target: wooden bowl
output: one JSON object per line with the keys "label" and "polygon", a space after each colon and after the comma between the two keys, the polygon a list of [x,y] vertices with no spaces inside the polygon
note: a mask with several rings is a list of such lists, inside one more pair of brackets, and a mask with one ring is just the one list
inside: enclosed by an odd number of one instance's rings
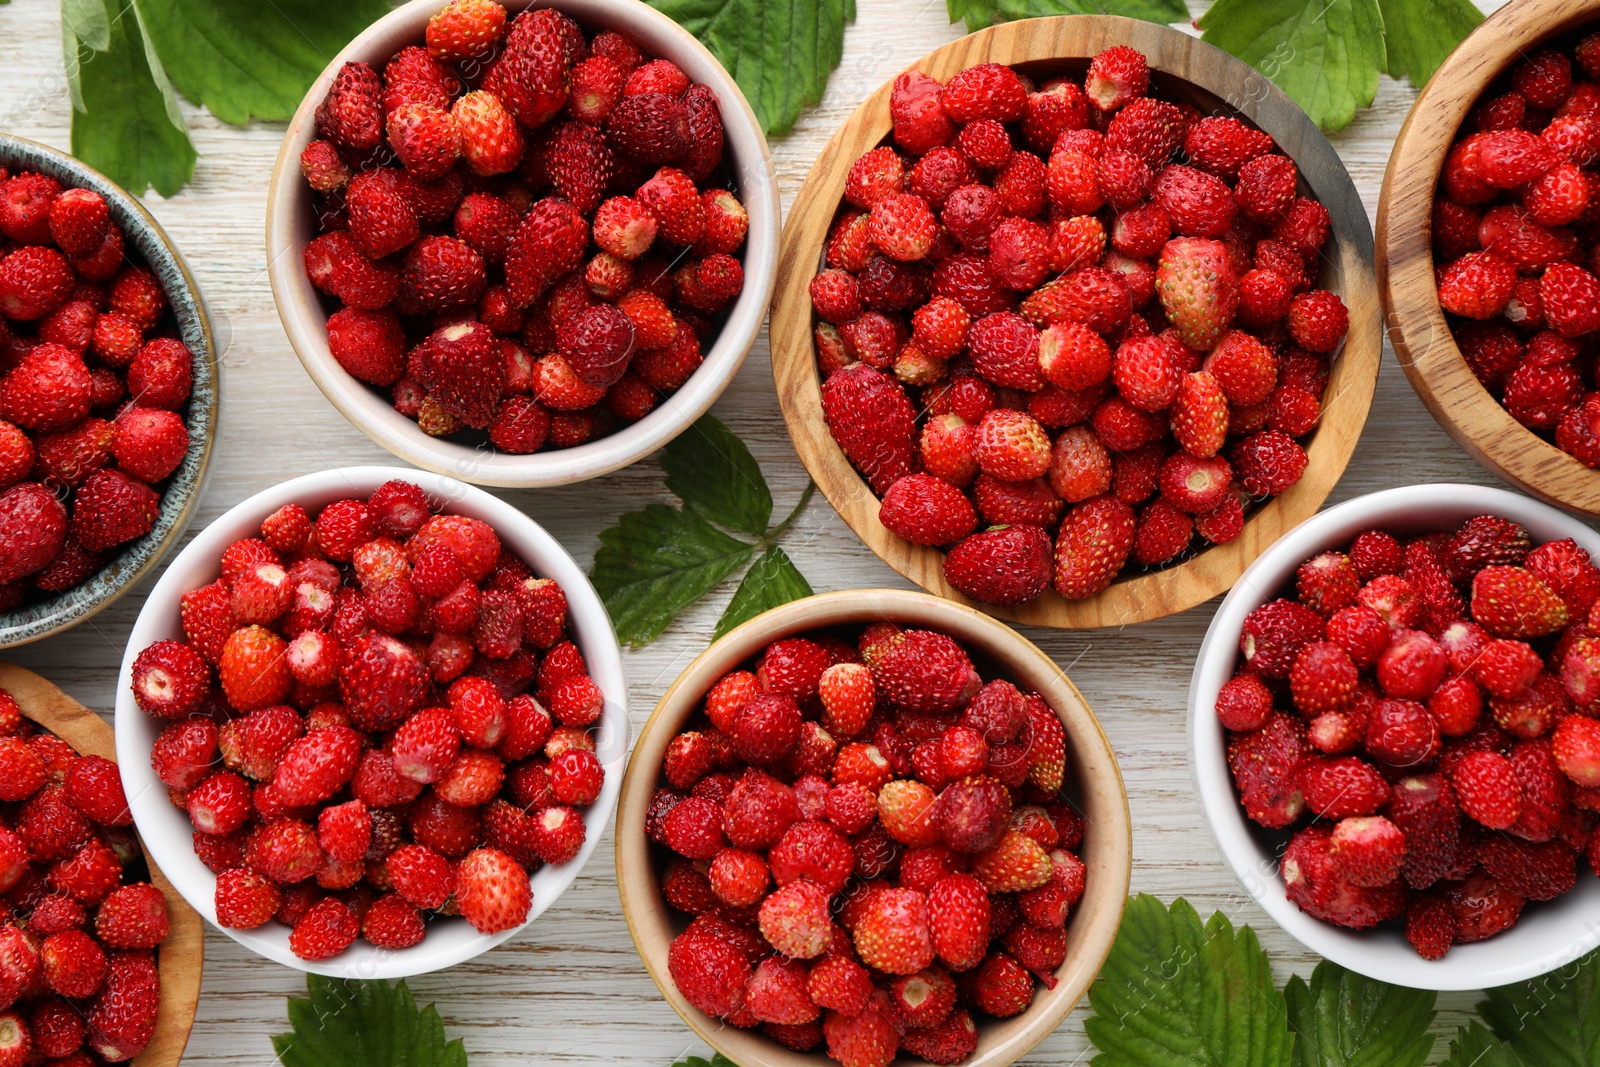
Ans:
{"label": "wooden bowl", "polygon": [[[973,605],[998,617],[1041,626],[1077,629],[1132,624],[1184,611],[1228,589],[1248,563],[1285,531],[1316,512],[1341,475],[1359,437],[1373,394],[1381,353],[1377,292],[1371,268],[1372,238],[1364,207],[1343,164],[1313,122],[1267,78],[1228,54],[1177,30],[1113,16],[1066,16],[1007,23],[974,33],[933,52],[912,66],[941,81],[974,64],[991,61],[1019,67],[1035,77],[1083,73],[1093,55],[1114,44],[1132,45],[1147,56],[1158,95],[1193,104],[1206,114],[1235,112],[1270,134],[1299,167],[1301,192],[1319,200],[1331,213],[1332,229],[1322,268],[1321,284],[1339,293],[1350,312],[1349,334],[1332,366],[1321,423],[1308,443],[1309,464],[1300,482],[1250,514],[1240,536],[1163,570],[1126,574],[1097,596],[1069,602],[1052,591],[1016,608]],[[808,286],[819,265],[852,161],[890,136],[890,80],[869,97],[831,139],[809,174],[785,226],[771,329],[773,375],[789,432],[805,466],[830,502],[856,533],[890,566],[932,593],[971,604],[945,581],[939,549],[914,545],[887,530],[878,520],[878,499],[833,439],[822,415]]]}
{"label": "wooden bowl", "polygon": [[[1045,696],[1066,729],[1068,793],[1085,820],[1085,840],[1080,854],[1087,867],[1086,891],[1067,921],[1067,955],[1054,990],[1039,989],[1031,1006],[1017,1017],[980,1022],[978,1048],[962,1067],[1004,1067],[1027,1053],[1071,1012],[1099,971],[1115,938],[1126,899],[1131,869],[1131,826],[1125,790],[1114,754],[1089,706],[1064,673],[1039,649],[1009,627],[967,607],[920,593],[895,590],[864,590],[815,595],[771,610],[730,631],[691,663],[666,692],[638,738],[624,778],[616,826],[617,875],[623,911],[641,958],[667,1001],[704,1041],[744,1067],[817,1067],[833,1063],[822,1052],[800,1053],[784,1048],[758,1030],[738,1030],[690,1006],[673,981],[666,965],[670,943],[688,921],[666,904],[659,891],[659,871],[644,829],[646,810],[657,785],[667,744],[702,706],[704,694],[719,677],[756,656],[768,643],[786,636],[833,627],[889,620],[943,631],[967,647],[984,678],[1006,677]],[[904,1056],[897,1063],[921,1063]]]}
{"label": "wooden bowl", "polygon": [[182,538],[203,494],[217,431],[220,403],[220,363],[210,320],[196,282],[171,239],[141,202],[94,169],[52,147],[0,132],[0,163],[13,171],[32,170],[54,178],[65,188],[85,188],[98,192],[108,205],[111,221],[123,230],[128,258],[142,261],[165,289],[175,330],[193,354],[193,385],[184,420],[191,441],[181,465],[167,478],[155,524],[147,534],[114,549],[97,572],[76,587],[28,601],[10,611],[0,611],[0,648],[20,646],[63,631],[106,608],[153,571]]}
{"label": "wooden bowl", "polygon": [[[204,950],[204,928],[198,914],[188,906],[156,864],[140,840],[151,881],[166,897],[170,926],[169,934],[156,950],[160,982],[158,1011],[154,1036],[144,1050],[131,1061],[133,1067],[178,1067],[193,1025],[201,984]],[[97,755],[115,762],[116,756],[112,730],[104,721],[41,676],[11,663],[0,661],[0,687],[13,697],[25,717],[56,734],[81,755]]]}
{"label": "wooden bowl", "polygon": [[1600,19],[1598,0],[1514,0],[1482,23],[1443,62],[1418,96],[1398,136],[1383,182],[1376,223],[1377,268],[1383,294],[1388,332],[1400,364],[1415,391],[1445,431],[1484,467],[1536,497],[1589,516],[1600,516],[1600,474],[1517,422],[1476,378],[1458,348],[1438,300],[1432,247],[1431,213],[1441,168],[1458,130],[1474,103],[1506,68],[1548,40]]}
{"label": "wooden bowl", "polygon": [[[575,447],[518,455],[501,452],[484,443],[431,437],[393,408],[387,393],[354,378],[332,357],[327,340],[328,304],[307,277],[302,253],[315,233],[311,192],[298,166],[300,154],[315,135],[315,112],[345,61],[366,61],[378,68],[401,48],[422,43],[427,22],[445,6],[445,0],[410,0],[372,23],[329,62],[290,121],[273,170],[267,196],[266,231],[267,273],[282,326],[307,373],[334,406],[374,441],[411,465],[480,485],[520,488],[558,486],[597,477],[640,460],[676,437],[710,407],[735,376],[759,334],[770,301],[775,272],[780,215],[775,170],[761,126],[735,81],[701,42],[666,15],[639,0],[551,0],[550,4],[591,30],[612,29],[624,33],[652,55],[673,61],[695,81],[713,89],[725,128],[724,161],[749,216],[748,236],[740,255],[745,273],[743,290],[727,309],[717,334],[704,349],[704,362],[674,394],[641,420]],[[532,5],[532,0],[501,0],[513,15]]]}

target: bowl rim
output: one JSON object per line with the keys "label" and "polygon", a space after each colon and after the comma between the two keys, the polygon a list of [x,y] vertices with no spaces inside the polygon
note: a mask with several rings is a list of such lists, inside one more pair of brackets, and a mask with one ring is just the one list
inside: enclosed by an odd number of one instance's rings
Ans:
{"label": "bowl rim", "polygon": [[[262,957],[311,973],[348,978],[396,978],[423,974],[467,961],[519,934],[545,912],[578,877],[597,848],[618,798],[628,745],[627,685],[619,646],[603,603],[573,558],[538,522],[482,488],[430,472],[378,465],[338,467],[299,476],[254,493],[218,517],[185,546],[149,594],[131,630],[119,672],[115,699],[116,745],[130,807],[147,847],[191,906],[216,929]],[[599,797],[583,813],[587,833],[578,857],[559,868],[544,866],[532,876],[536,895],[528,919],[517,927],[491,935],[472,935],[449,947],[437,936],[403,950],[379,950],[360,942],[333,959],[313,962],[300,959],[287,948],[287,928],[280,925],[244,931],[223,927],[216,923],[213,896],[216,877],[194,854],[185,817],[167,799],[167,790],[150,768],[148,730],[156,721],[137,708],[130,687],[132,663],[149,642],[175,633],[178,597],[196,583],[185,573],[194,568],[215,577],[221,550],[284,503],[335,499],[340,492],[365,494],[391,478],[418,483],[446,513],[469,514],[489,522],[505,545],[514,545],[539,575],[556,579],[568,599],[568,627],[605,699],[596,742],[606,777]]]}
{"label": "bowl rim", "polygon": [[[16,648],[62,632],[108,608],[155,570],[184,535],[197,510],[208,482],[221,408],[221,366],[210,316],[198,283],[174,241],[142,202],[96,169],[57,148],[13,134],[0,132],[0,161],[9,161],[20,155],[38,157],[24,160],[25,168],[43,170],[64,184],[98,192],[111,209],[113,222],[123,229],[128,250],[137,253],[152,271],[172,273],[180,280],[182,293],[166,295],[181,336],[193,355],[195,387],[185,425],[191,436],[190,451],[161,494],[161,512],[150,532],[119,548],[89,579],[49,598],[0,613],[0,648]],[[131,570],[111,576],[110,569],[131,563]],[[19,615],[34,616],[12,622]],[[168,512],[169,499],[177,506]]]}
{"label": "bowl rim", "polygon": [[1536,44],[1600,20],[1600,4],[1589,0],[1519,0],[1485,18],[1440,65],[1418,95],[1398,133],[1385,172],[1376,215],[1376,263],[1389,339],[1409,383],[1443,430],[1480,465],[1540,500],[1590,516],[1600,516],[1600,474],[1517,422],[1477,379],[1463,357],[1438,301],[1432,245],[1432,206],[1444,160],[1471,108],[1516,57],[1527,54]]}
{"label": "bowl rim", "polygon": [[[1524,523],[1540,542],[1570,536],[1593,556],[1600,557],[1600,533],[1560,509],[1508,490],[1475,484],[1432,483],[1392,488],[1352,498],[1317,514],[1288,533],[1254,562],[1217,609],[1201,643],[1189,685],[1186,728],[1192,779],[1208,825],[1226,862],[1243,890],[1288,934],[1312,951],[1350,970],[1392,984],[1438,991],[1474,990],[1531,979],[1571,962],[1600,942],[1600,928],[1572,923],[1600,904],[1600,880],[1581,880],[1578,888],[1526,917],[1514,928],[1482,942],[1454,947],[1442,961],[1424,961],[1394,929],[1351,931],[1311,918],[1289,900],[1277,871],[1277,857],[1264,846],[1239,803],[1226,762],[1224,732],[1213,711],[1217,691],[1232,672],[1239,629],[1248,610],[1281,593],[1297,565],[1318,552],[1345,544],[1359,531],[1369,528],[1431,529],[1481,514],[1497,514]],[[1539,937],[1551,947],[1503,961],[1522,931],[1524,941]]]}
{"label": "bowl rim", "polygon": [[414,466],[488,487],[531,488],[561,485],[601,476],[638,461],[677,436],[709,408],[733,380],[760,335],[775,284],[781,211],[775,167],[764,132],[739,86],[703,44],[661,12],[637,0],[497,0],[513,12],[535,5],[554,7],[586,23],[672,41],[671,57],[697,82],[710,86],[717,95],[726,137],[725,157],[733,168],[749,221],[744,254],[744,288],[701,364],[680,389],[664,399],[649,415],[604,437],[571,448],[520,455],[428,437],[371,387],[350,375],[331,357],[326,338],[326,316],[303,267],[303,244],[295,233],[297,218],[307,212],[309,192],[301,177],[298,157],[315,133],[315,110],[342,64],[381,52],[387,57],[396,41],[420,41],[426,21],[443,6],[443,0],[410,0],[368,26],[332,59],[313,84],[290,121],[271,173],[265,222],[268,279],[282,327],[308,375],[335,408],[377,444]]}
{"label": "bowl rim", "polygon": [[1085,994],[1111,950],[1127,898],[1132,866],[1132,827],[1126,791],[1116,756],[1089,704],[1061,668],[1021,633],[979,611],[917,590],[865,589],[817,594],[773,608],[736,627],[702,651],[670,684],[641,730],[629,762],[618,807],[615,848],[617,882],[623,910],[637,952],[663,997],[694,1032],[727,1057],[751,1067],[794,1067],[821,1062],[820,1054],[795,1053],[757,1031],[743,1032],[704,1015],[685,1001],[660,960],[645,948],[645,940],[658,936],[666,908],[655,887],[643,831],[644,811],[657,784],[659,758],[675,728],[695,709],[706,687],[720,673],[749,658],[765,644],[784,635],[867,621],[894,620],[945,631],[1005,667],[1005,673],[1045,693],[1068,731],[1070,768],[1087,794],[1096,790],[1098,813],[1081,855],[1091,872],[1085,896],[1075,908],[1076,926],[1069,921],[1069,973],[1062,974],[1055,990],[1042,990],[1026,1013],[998,1023],[1014,1031],[999,1044],[964,1062],[976,1067],[1002,1067],[1023,1056],[1065,1019]]}
{"label": "bowl rim", "polygon": [[1006,620],[1056,628],[1085,629],[1147,621],[1187,610],[1226,590],[1252,558],[1284,531],[1315,512],[1342,474],[1363,428],[1375,387],[1383,347],[1377,289],[1372,270],[1372,232],[1358,192],[1333,147],[1305,114],[1267,78],[1233,56],[1177,29],[1115,16],[1077,15],[1022,20],[983,29],[934,51],[906,68],[945,77],[973,63],[989,61],[1011,64],[1083,61],[1110,44],[1130,44],[1146,54],[1157,77],[1183,81],[1221,100],[1268,133],[1296,161],[1302,180],[1334,218],[1330,254],[1341,275],[1338,290],[1350,311],[1351,329],[1334,363],[1323,418],[1307,450],[1311,462],[1299,483],[1249,514],[1242,533],[1231,542],[1207,547],[1182,564],[1117,580],[1108,589],[1085,600],[1067,601],[1051,590],[1025,604],[1009,608],[980,604],[961,595],[943,578],[943,554],[935,547],[913,545],[888,531],[878,519],[878,499],[834,441],[822,417],[808,290],[851,162],[862,149],[878,143],[890,132],[888,103],[893,77],[866,99],[838,129],[816,161],[788,213],[771,332],[773,374],[787,429],[805,466],[829,502],[862,541],[895,570],[929,592]]}
{"label": "bowl rim", "polygon": [[[164,894],[169,914],[169,934],[155,950],[161,980],[155,1030],[149,1043],[131,1062],[132,1067],[177,1067],[192,1030],[200,994],[205,952],[204,924],[161,870],[135,830],[152,883]],[[116,762],[115,743],[111,728],[97,715],[43,676],[9,661],[0,661],[0,688],[13,696],[23,716],[50,731],[68,743],[80,755],[97,755]]]}

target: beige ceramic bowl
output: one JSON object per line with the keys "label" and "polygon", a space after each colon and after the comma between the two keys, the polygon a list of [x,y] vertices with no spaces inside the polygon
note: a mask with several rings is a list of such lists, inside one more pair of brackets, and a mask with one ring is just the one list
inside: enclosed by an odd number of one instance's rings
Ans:
{"label": "beige ceramic bowl", "polygon": [[978,1048],[962,1067],[1005,1067],[1023,1056],[1064,1020],[1086,991],[1105,960],[1117,932],[1128,889],[1131,867],[1131,827],[1124,785],[1112,749],[1082,695],[1054,662],[1010,627],[970,608],[923,593],[893,590],[863,590],[818,595],[775,608],[731,631],[694,660],[668,689],[642,731],[624,777],[616,827],[617,875],[624,913],[642,960],[668,1002],[703,1040],[743,1067],[820,1067],[834,1063],[821,1052],[799,1053],[783,1048],[760,1031],[737,1030],[693,1008],[675,986],[666,965],[670,943],[687,922],[661,898],[656,854],[644,833],[645,816],[668,742],[701,707],[704,694],[721,675],[749,661],[775,639],[815,630],[887,620],[946,632],[967,647],[984,678],[1004,677],[1044,695],[1066,726],[1068,793],[1085,820],[1085,838],[1080,854],[1087,867],[1086,892],[1068,919],[1067,955],[1054,990],[1039,989],[1030,1008],[1009,1020],[980,1020]]}
{"label": "beige ceramic bowl", "polygon": [[[401,47],[422,43],[427,20],[444,6],[444,0],[412,0],[377,21],[335,56],[311,88],[290,123],[272,174],[266,221],[268,273],[279,315],[290,341],[312,380],[349,420],[384,448],[418,467],[477,484],[508,487],[545,487],[586,480],[629,465],[670,441],[707,410],[735,375],[762,327],[774,285],[780,217],[775,174],[763,132],[742,93],[723,67],[699,41],[669,18],[638,0],[555,0],[550,4],[591,29],[612,28],[629,36],[648,53],[676,62],[694,81],[711,87],[719,101],[726,139],[724,156],[750,221],[743,257],[744,287],[697,370],[683,386],[644,419],[577,447],[521,456],[429,436],[394,409],[387,395],[349,375],[332,357],[326,339],[327,310],[305,272],[302,253],[313,234],[311,191],[301,175],[298,158],[315,133],[315,112],[342,64],[363,59],[378,68]],[[527,0],[501,0],[514,13],[529,5]]]}

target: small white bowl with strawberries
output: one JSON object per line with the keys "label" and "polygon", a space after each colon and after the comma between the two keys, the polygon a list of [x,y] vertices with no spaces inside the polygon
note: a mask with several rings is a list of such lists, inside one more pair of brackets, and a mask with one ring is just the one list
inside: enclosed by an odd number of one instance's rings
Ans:
{"label": "small white bowl with strawberries", "polygon": [[653,452],[704,412],[736,373],[762,325],[774,278],[779,210],[774,173],[762,130],[734,81],[705,47],[665,15],[635,0],[564,0],[551,6],[516,0],[413,0],[375,22],[333,59],[293,118],[274,169],[267,219],[268,269],[281,320],[307,372],[335,406],[379,444],[420,467],[485,485],[560,485],[607,473]]}
{"label": "small white bowl with strawberries", "polygon": [[617,797],[628,732],[619,649],[603,606],[572,558],[532,520],[485,492],[439,476],[395,468],[357,466],[307,475],[259,493],[226,512],[187,546],[152,590],[131,633],[120,676],[116,709],[118,754],[135,820],[152,854],[193,907],[232,938],[266,958],[316,973],[363,978],[413,975],[453,965],[503,942],[548,908],[577,875],[596,845]]}
{"label": "small white bowl with strawberries", "polygon": [[1548,505],[1497,488],[1441,484],[1392,489],[1349,500],[1296,527],[1254,563],[1218,609],[1199,654],[1189,695],[1191,757],[1200,797],[1222,851],[1244,887],[1281,926],[1313,950],[1359,973],[1419,989],[1476,989],[1530,979],[1567,963],[1592,946],[1600,867],[1600,639],[1600,534]]}

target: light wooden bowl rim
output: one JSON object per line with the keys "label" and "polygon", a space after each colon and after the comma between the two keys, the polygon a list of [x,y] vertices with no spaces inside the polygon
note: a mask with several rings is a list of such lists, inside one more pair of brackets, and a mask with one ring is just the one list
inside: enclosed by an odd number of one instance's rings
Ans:
{"label": "light wooden bowl rim", "polygon": [[1372,235],[1361,199],[1336,152],[1310,119],[1264,76],[1228,54],[1178,30],[1126,18],[1099,15],[1054,17],[1007,23],[979,31],[932,52],[911,66],[942,80],[979,61],[1012,64],[1084,61],[1111,44],[1129,44],[1144,52],[1160,79],[1184,82],[1227,102],[1275,138],[1280,148],[1295,159],[1303,180],[1332,215],[1331,246],[1340,294],[1350,312],[1350,332],[1333,366],[1322,421],[1308,447],[1310,462],[1300,482],[1253,512],[1236,540],[1206,549],[1181,565],[1122,579],[1094,597],[1071,602],[1050,591],[1024,605],[1004,609],[967,600],[945,581],[938,548],[913,545],[887,530],[878,520],[878,499],[831,437],[823,417],[815,361],[808,285],[817,268],[851,161],[890,134],[888,104],[893,78],[855,110],[819,156],[789,214],[778,265],[778,289],[771,322],[772,369],[783,415],[798,454],[829,502],[861,539],[890,566],[926,590],[1002,618],[1047,627],[1078,629],[1137,623],[1187,610],[1228,589],[1251,561],[1281,534],[1316,512],[1341,475],[1360,436],[1374,391],[1382,347],[1376,282],[1371,269]]}
{"label": "light wooden bowl rim", "polygon": [[1076,781],[1087,827],[1081,856],[1089,869],[1085,894],[1068,921],[1068,954],[1054,990],[1040,989],[1028,1010],[1012,1019],[982,1022],[978,1050],[962,1067],[1004,1067],[1023,1056],[1067,1017],[1092,983],[1111,948],[1119,926],[1131,875],[1131,824],[1125,789],[1115,755],[1088,703],[1059,666],[1014,629],[966,606],[918,592],[884,588],[815,595],[775,608],[739,626],[702,652],[673,682],[642,729],[625,773],[617,814],[615,853],[623,912],[641,959],[668,1003],[704,1041],[744,1067],[809,1067],[832,1062],[820,1053],[799,1053],[783,1048],[759,1030],[741,1031],[703,1014],[688,1003],[672,981],[666,962],[676,917],[660,896],[643,827],[667,743],[701,706],[704,693],[716,679],[780,637],[834,626],[891,620],[944,631],[1001,668],[1011,679],[1044,695],[1063,722],[1067,733],[1069,779]]}
{"label": "light wooden bowl rim", "polygon": [[1443,429],[1481,465],[1539,499],[1590,516],[1600,516],[1600,474],[1517,422],[1475,377],[1456,344],[1438,300],[1431,243],[1431,213],[1439,176],[1448,150],[1473,104],[1512,61],[1545,40],[1600,19],[1600,3],[1595,0],[1515,0],[1486,19],[1442,63],[1417,98],[1398,135],[1385,174],[1377,212],[1376,235],[1377,270],[1384,301],[1388,333],[1399,362],[1414,390]]}
{"label": "light wooden bowl rim", "polygon": [[[159,868],[141,839],[140,844],[153,884],[161,891],[167,902],[170,928],[167,938],[156,948],[160,985],[155,1033],[146,1048],[131,1061],[133,1067],[175,1067],[181,1060],[194,1020],[200,992],[204,954],[204,927],[198,914],[190,907]],[[116,756],[112,729],[98,716],[43,677],[14,664],[0,660],[0,687],[14,698],[25,717],[55,733],[82,755],[97,755],[115,762]]]}
{"label": "light wooden bowl rim", "polygon": [[430,437],[397,411],[380,392],[346,372],[330,354],[326,333],[327,315],[303,267],[303,253],[311,234],[310,192],[301,175],[298,158],[315,133],[315,110],[346,60],[384,61],[402,46],[421,43],[426,22],[444,6],[446,0],[410,0],[375,21],[333,58],[309,90],[289,124],[273,168],[267,196],[265,235],[268,277],[281,324],[308,375],[339,412],[375,442],[416,467],[484,486],[530,488],[564,485],[604,475],[638,461],[676,437],[709,408],[732,381],[759,335],[774,285],[781,212],[774,166],[762,127],[736,82],[702,43],[667,16],[638,0],[501,0],[514,13],[535,4],[554,7],[587,24],[626,32],[653,54],[674,61],[696,81],[710,86],[717,96],[726,135],[725,156],[750,220],[743,254],[744,288],[693,376],[649,415],[608,435],[571,448],[521,455]]}

